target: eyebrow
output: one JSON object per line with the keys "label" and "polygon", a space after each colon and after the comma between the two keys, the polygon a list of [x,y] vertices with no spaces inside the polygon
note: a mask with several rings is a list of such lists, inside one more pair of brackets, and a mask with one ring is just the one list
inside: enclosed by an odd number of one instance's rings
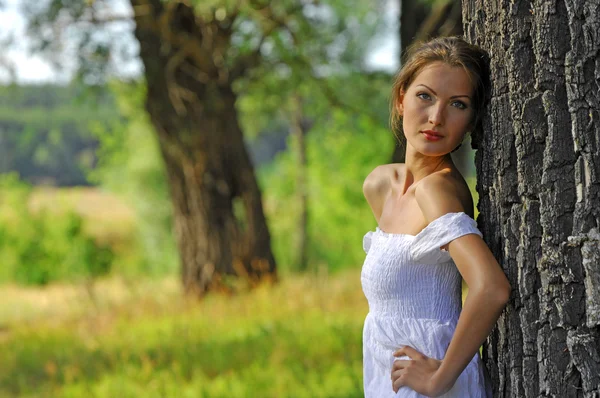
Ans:
{"label": "eyebrow", "polygon": [[[454,95],[456,96],[451,96],[450,99],[465,97],[471,100],[471,97],[468,95]],[[437,93],[432,89],[424,84],[419,84],[416,86],[423,86],[427,88],[429,90],[435,95],[437,95]]]}

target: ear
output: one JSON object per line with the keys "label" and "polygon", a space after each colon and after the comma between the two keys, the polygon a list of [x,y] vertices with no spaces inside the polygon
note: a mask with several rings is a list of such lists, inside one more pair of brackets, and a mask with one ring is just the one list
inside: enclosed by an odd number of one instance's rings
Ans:
{"label": "ear", "polygon": [[395,105],[398,115],[403,116],[403,101],[405,93],[402,89],[400,91]]}

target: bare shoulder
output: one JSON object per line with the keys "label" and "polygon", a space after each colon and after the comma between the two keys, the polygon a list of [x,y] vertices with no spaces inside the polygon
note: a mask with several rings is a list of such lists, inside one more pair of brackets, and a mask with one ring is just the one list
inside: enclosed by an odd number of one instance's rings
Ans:
{"label": "bare shoulder", "polygon": [[384,196],[387,191],[389,191],[392,182],[396,180],[400,180],[403,178],[405,171],[405,165],[400,163],[396,163],[392,164],[386,164],[377,166],[365,179],[363,185],[363,192],[366,198],[377,196]]}
{"label": "bare shoulder", "polygon": [[473,218],[473,201],[468,186],[462,177],[458,172],[444,171],[433,173],[433,174],[424,178],[416,188],[415,195],[418,204],[422,211],[425,218],[429,222],[447,213],[454,212],[464,212]]}
{"label": "bare shoulder", "polygon": [[365,179],[363,186],[363,193],[366,199],[369,204],[377,222],[379,222],[383,209],[385,201],[391,191],[393,182],[404,180],[405,170],[405,164],[396,163],[394,164],[388,164],[377,166]]}

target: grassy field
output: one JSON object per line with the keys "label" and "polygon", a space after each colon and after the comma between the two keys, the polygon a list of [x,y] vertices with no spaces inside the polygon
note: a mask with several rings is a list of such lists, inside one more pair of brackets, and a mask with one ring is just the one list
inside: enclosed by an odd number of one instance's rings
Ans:
{"label": "grassy field", "polygon": [[[0,397],[335,397],[362,397],[361,338],[362,326],[367,310],[360,286],[360,269],[354,269],[331,277],[325,274],[284,277],[277,286],[265,286],[233,296],[210,296],[201,301],[186,299],[181,292],[178,278],[174,276],[159,279],[113,276],[95,281],[94,286],[83,283],[53,283],[44,287],[24,287],[9,283],[0,286]],[[127,206],[112,196],[95,189],[36,189],[28,204],[32,212],[46,209],[56,213],[73,209],[84,218],[86,231],[100,241],[129,242],[132,236],[135,218]]]}
{"label": "grassy field", "polygon": [[[154,279],[115,276],[97,281],[94,285],[57,283],[41,288],[28,288],[11,284],[0,285],[0,397],[341,397],[362,397],[362,354],[361,333],[367,305],[360,286],[360,269],[356,268],[334,275],[288,275],[276,286],[265,286],[233,296],[210,296],[201,301],[185,299],[176,276]],[[31,209],[74,209],[85,218],[87,231],[100,241],[129,242],[133,233],[134,215],[126,206],[110,195],[94,189],[78,188],[69,190],[36,190],[30,202]]]}
{"label": "grassy field", "polygon": [[0,397],[358,397],[362,396],[361,341],[362,324],[367,311],[366,303],[360,288],[359,269],[333,276],[299,276],[287,278],[273,288],[267,286],[231,297],[213,296],[200,302],[183,299],[176,278],[141,281],[126,281],[116,278],[99,282],[92,297],[86,289],[77,286],[57,285],[39,289],[26,289],[13,286],[0,287],[2,302],[0,308]]}

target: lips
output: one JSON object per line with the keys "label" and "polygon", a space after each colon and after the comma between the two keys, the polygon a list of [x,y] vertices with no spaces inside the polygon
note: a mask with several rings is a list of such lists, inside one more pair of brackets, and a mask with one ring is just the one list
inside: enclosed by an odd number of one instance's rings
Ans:
{"label": "lips", "polygon": [[421,131],[421,132],[425,137],[427,140],[432,141],[437,141],[444,137],[443,136],[437,132],[430,130],[423,130],[425,131]]}

